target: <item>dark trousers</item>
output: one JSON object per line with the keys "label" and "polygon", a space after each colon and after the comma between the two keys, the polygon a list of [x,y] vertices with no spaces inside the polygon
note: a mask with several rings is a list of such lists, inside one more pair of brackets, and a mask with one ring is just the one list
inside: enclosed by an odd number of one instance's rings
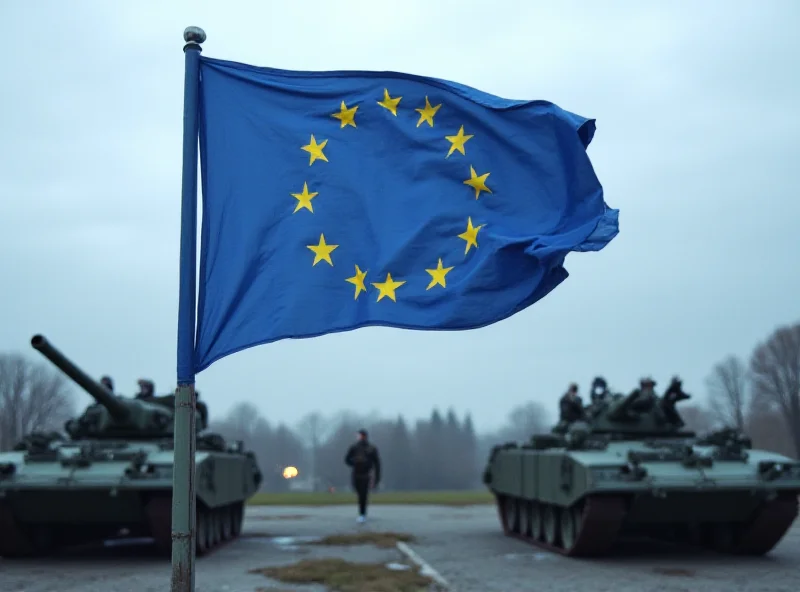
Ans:
{"label": "dark trousers", "polygon": [[366,515],[370,482],[370,474],[365,475],[353,475],[352,480],[352,484],[358,498],[359,514],[362,515]]}

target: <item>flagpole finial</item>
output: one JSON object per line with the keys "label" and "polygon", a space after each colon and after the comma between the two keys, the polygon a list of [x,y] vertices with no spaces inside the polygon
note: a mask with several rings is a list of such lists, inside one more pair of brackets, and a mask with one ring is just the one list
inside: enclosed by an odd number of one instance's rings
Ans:
{"label": "flagpole finial", "polygon": [[202,28],[194,26],[188,26],[184,31],[183,37],[188,47],[189,46],[198,46],[203,43],[206,39],[206,33]]}

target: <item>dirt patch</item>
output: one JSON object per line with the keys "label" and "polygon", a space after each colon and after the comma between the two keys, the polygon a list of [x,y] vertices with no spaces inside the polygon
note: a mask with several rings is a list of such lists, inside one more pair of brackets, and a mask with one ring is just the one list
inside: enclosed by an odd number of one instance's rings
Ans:
{"label": "dirt patch", "polygon": [[696,574],[694,570],[692,570],[681,568],[655,567],[651,570],[655,573],[662,575],[676,577],[694,577]]}
{"label": "dirt patch", "polygon": [[258,516],[248,517],[249,520],[260,521],[267,521],[274,520],[272,521],[291,520],[300,520],[305,519],[309,517],[309,515],[299,514],[286,514],[284,515],[278,515]]}
{"label": "dirt patch", "polygon": [[412,542],[416,539],[410,534],[406,533],[384,532],[377,532],[372,531],[366,532],[352,533],[329,535],[312,544],[328,546],[343,546],[366,545],[373,545],[380,548],[392,548],[396,546],[397,542]]}
{"label": "dirt patch", "polygon": [[415,569],[403,571],[394,571],[381,564],[353,563],[337,558],[303,560],[291,565],[250,570],[250,573],[257,573],[284,583],[295,584],[322,584],[334,592],[419,592],[428,589],[434,580],[422,575]]}

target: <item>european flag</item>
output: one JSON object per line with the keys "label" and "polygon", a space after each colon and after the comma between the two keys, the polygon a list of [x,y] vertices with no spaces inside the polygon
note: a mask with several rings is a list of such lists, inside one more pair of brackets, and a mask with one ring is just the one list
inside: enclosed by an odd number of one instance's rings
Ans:
{"label": "european flag", "polygon": [[595,131],[595,121],[574,115],[547,101],[510,101],[453,82],[401,73],[357,71],[309,72],[278,70],[201,57],[199,122],[203,204],[195,368],[198,373],[218,359],[242,349],[287,338],[306,338],[373,325],[422,330],[461,330],[477,328],[503,320],[540,300],[569,276],[562,265],[569,251],[599,251],[618,234],[618,211],[608,207],[586,151]]}

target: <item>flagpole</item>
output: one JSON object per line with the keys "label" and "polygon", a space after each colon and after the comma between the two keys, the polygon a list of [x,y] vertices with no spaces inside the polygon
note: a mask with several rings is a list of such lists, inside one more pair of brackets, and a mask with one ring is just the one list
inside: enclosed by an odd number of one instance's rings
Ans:
{"label": "flagpole", "polygon": [[175,402],[173,487],[172,500],[172,561],[171,592],[194,592],[195,586],[195,468],[195,376],[193,363],[196,317],[196,249],[197,215],[198,109],[200,55],[207,34],[199,27],[187,27],[184,32],[185,76],[183,126],[183,145],[179,282],[179,301],[177,347],[177,371],[178,385]]}

